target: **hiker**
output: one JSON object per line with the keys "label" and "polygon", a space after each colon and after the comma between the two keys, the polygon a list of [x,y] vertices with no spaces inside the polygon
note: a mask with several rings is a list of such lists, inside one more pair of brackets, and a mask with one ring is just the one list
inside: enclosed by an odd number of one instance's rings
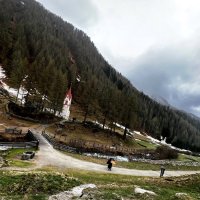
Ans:
{"label": "hiker", "polygon": [[109,158],[107,162],[108,166],[108,170],[111,171],[112,165],[114,161],[114,159],[113,158]]}
{"label": "hiker", "polygon": [[165,171],[165,167],[163,166],[161,166],[160,171],[161,169],[160,173],[160,177],[163,177]]}

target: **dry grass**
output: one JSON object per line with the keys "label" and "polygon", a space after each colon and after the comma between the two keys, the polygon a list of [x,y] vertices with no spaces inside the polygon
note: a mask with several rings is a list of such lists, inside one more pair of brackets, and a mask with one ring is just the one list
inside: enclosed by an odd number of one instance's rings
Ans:
{"label": "dry grass", "polygon": [[9,118],[10,117],[6,114],[1,114],[0,117],[0,123],[7,127],[14,127],[12,126],[17,127],[22,127],[20,128],[24,127],[28,128],[29,127],[35,124],[36,123],[34,123],[27,121],[14,118],[13,117]]}
{"label": "dry grass", "polygon": [[82,121],[83,121],[84,117],[84,111],[83,110],[78,104],[74,103],[73,103],[70,108],[70,114],[71,112],[70,117],[71,118],[75,117],[77,120]]}
{"label": "dry grass", "polygon": [[[77,120],[82,122],[84,120],[85,112],[83,108],[79,105],[76,103],[72,103],[71,107],[70,108],[70,118],[73,119],[71,118],[76,118]],[[104,118],[102,116],[99,112],[98,114],[96,113],[95,115],[91,113],[89,113],[87,117],[87,120],[91,121],[95,121],[95,120],[100,121]]]}
{"label": "dry grass", "polygon": [[112,146],[113,145],[121,146],[130,148],[141,148],[134,139],[135,138],[128,138],[127,140],[123,140],[120,134],[115,133],[111,133],[107,130],[100,129],[97,133],[94,128],[86,127],[85,128],[83,124],[68,124],[62,131],[62,132],[57,133],[56,131],[57,127],[55,126],[49,127],[47,130],[48,134],[52,137],[53,137],[58,141],[60,141],[64,143],[68,143],[72,140],[77,140],[86,141],[91,143],[95,143]]}
{"label": "dry grass", "polygon": [[106,134],[103,130],[95,133],[91,131],[93,130],[85,127],[81,124],[77,124],[75,125],[68,125],[67,128],[63,129],[64,130],[60,133],[56,133],[56,126],[52,127],[49,129],[47,130],[49,131],[57,138],[61,137],[60,138],[60,140],[64,142],[68,142],[71,140],[86,140],[90,142],[96,142],[101,144],[105,144],[105,140],[107,144],[111,145],[114,143],[119,143],[120,141],[120,139],[115,136],[112,136],[107,133]]}
{"label": "dry grass", "polygon": [[[125,147],[138,148],[142,148],[141,146],[137,144],[137,142],[133,140],[135,139],[128,138],[125,142],[122,138],[123,133],[123,129],[116,127],[116,132],[117,130],[118,134],[111,134],[109,131],[101,130],[97,132],[94,131],[94,128],[87,128],[85,127],[81,124],[78,124],[74,125],[70,125],[64,129],[61,133],[56,133],[57,126],[50,126],[47,130],[49,131],[50,135],[56,137],[56,139],[62,142],[67,143],[71,140],[82,140],[90,142],[94,142],[100,144],[112,146],[113,145],[117,145]],[[1,125],[0,129],[4,130],[7,127],[18,127],[23,130],[21,131],[23,132],[27,132],[27,131],[30,127],[37,126],[38,124],[31,122],[23,120],[17,119],[13,117],[10,118],[6,113],[5,111],[5,107],[1,107],[0,110],[1,114],[0,115],[0,124],[3,124]],[[78,104],[74,103],[71,107],[71,114],[70,116],[71,118],[75,117],[77,121],[83,121],[84,117],[84,111]],[[89,116],[88,115],[87,120],[96,120],[95,116],[93,115],[94,116]],[[99,121],[103,120],[99,118]]]}

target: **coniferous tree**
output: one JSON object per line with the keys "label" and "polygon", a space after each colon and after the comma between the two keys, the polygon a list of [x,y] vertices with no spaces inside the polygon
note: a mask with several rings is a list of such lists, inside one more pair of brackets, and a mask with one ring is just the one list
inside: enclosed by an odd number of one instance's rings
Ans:
{"label": "coniferous tree", "polygon": [[12,66],[13,66],[12,68],[13,70],[11,72],[11,76],[12,84],[17,88],[17,92],[16,101],[18,100],[19,90],[21,86],[22,82],[24,79],[26,75],[27,64],[27,60],[25,58],[24,60],[22,59],[20,51],[15,51],[14,55],[13,53]]}

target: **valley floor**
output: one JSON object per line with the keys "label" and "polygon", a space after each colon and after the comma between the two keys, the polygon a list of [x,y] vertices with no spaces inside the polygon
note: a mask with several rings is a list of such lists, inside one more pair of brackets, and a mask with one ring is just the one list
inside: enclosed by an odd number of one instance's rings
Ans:
{"label": "valley floor", "polygon": [[[0,183],[0,196],[2,199],[9,200],[11,199],[16,200],[22,199],[33,200],[50,200],[55,199],[59,200],[68,199],[80,199],[80,196],[74,196],[71,198],[59,198],[64,194],[69,194],[65,191],[68,191],[75,186],[81,187],[84,184],[92,184],[96,185],[96,188],[84,190],[82,199],[88,200],[89,199],[98,200],[96,199],[114,200],[127,199],[125,200],[134,199],[142,200],[149,199],[156,200],[193,199],[195,200],[200,198],[199,191],[200,171],[172,171],[167,170],[163,176],[167,178],[159,178],[160,171],[146,170],[140,170],[121,168],[114,166],[112,171],[107,171],[107,167],[106,162],[104,165],[77,159],[62,152],[56,150],[52,146],[41,134],[45,127],[41,125],[29,125],[30,129],[34,132],[36,137],[40,140],[39,148],[33,161],[27,161],[35,164],[25,168],[9,167],[1,168],[0,175],[1,178]],[[143,189],[156,194],[152,195],[147,193],[136,193],[136,189],[142,191]]]}
{"label": "valley floor", "polygon": [[[112,171],[107,171],[107,167],[106,163],[103,165],[98,164],[77,159],[67,155],[59,151],[55,150],[52,146],[41,134],[43,127],[39,126],[40,127],[36,127],[32,128],[32,130],[40,141],[39,151],[37,152],[35,160],[35,166],[30,169],[37,168],[41,168],[47,166],[57,167],[62,169],[66,168],[77,169],[93,171],[100,172],[116,174],[127,175],[140,176],[155,177],[159,177],[160,173],[160,171],[147,170],[139,170],[120,168],[114,166]],[[200,171],[167,171],[166,169],[165,176],[179,176],[191,174],[200,173]]]}

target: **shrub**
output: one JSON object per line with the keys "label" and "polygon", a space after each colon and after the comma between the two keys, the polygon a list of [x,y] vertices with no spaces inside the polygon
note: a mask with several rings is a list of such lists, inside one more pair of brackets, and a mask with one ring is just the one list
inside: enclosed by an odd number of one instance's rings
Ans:
{"label": "shrub", "polygon": [[158,146],[155,151],[155,152],[157,155],[157,159],[174,159],[178,158],[178,153],[177,151],[166,146]]}

